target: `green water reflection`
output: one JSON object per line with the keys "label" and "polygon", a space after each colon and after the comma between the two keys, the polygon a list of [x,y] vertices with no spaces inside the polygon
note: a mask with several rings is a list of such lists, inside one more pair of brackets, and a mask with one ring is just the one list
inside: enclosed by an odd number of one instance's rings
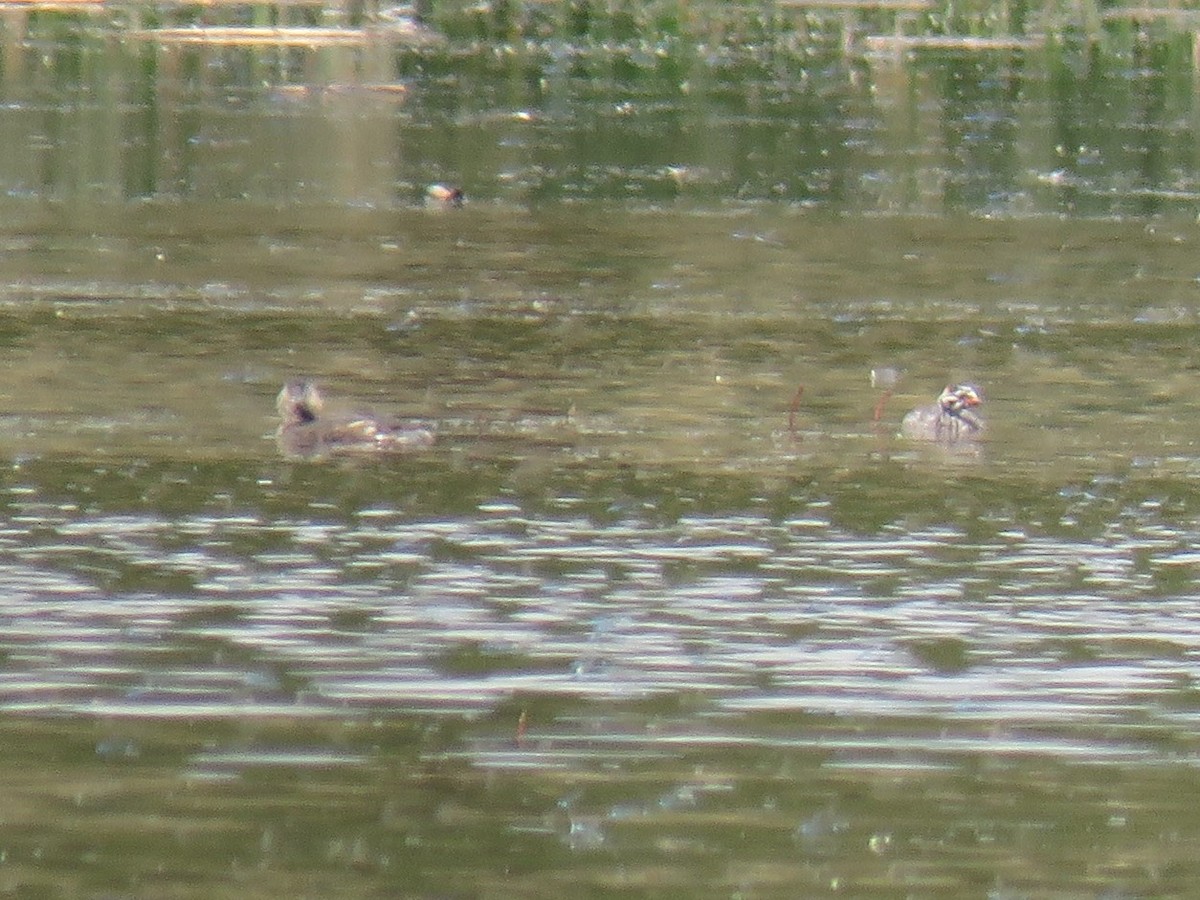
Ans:
{"label": "green water reflection", "polygon": [[288,206],[322,205],[385,208],[419,204],[426,184],[445,179],[462,185],[474,201],[530,207],[579,200],[710,206],[774,203],[871,213],[1108,216],[1187,212],[1198,194],[1193,173],[1191,44],[1182,35],[1112,44],[1106,53],[1053,42],[1040,49],[969,54],[847,55],[836,38],[813,36],[803,50],[765,34],[708,49],[683,42],[569,45],[549,39],[499,49],[478,41],[410,52],[379,38],[359,48],[191,47],[112,37],[103,27],[58,29],[52,17],[33,21],[29,39],[5,47],[0,178],[8,202],[59,200],[71,221],[94,205],[147,200],[250,200]]}
{"label": "green water reflection", "polygon": [[[656,732],[675,738],[671,752],[646,752],[640,714],[608,721],[604,741],[579,741],[535,734],[519,754],[499,721],[465,729],[436,727],[416,721],[300,723],[317,749],[306,762],[295,760],[295,723],[194,724],[187,729],[106,724],[84,727],[15,719],[4,725],[6,755],[22,775],[5,779],[13,828],[4,836],[4,883],[10,892],[56,895],[114,892],[136,895],[278,896],[281,891],[337,896],[417,895],[554,896],[569,888],[603,896],[611,893],[718,895],[748,891],[760,896],[862,896],[1057,893],[1072,897],[1118,885],[1151,886],[1154,893],[1184,893],[1198,874],[1189,848],[1199,823],[1178,770],[1139,766],[1131,778],[1112,765],[1100,782],[1093,767],[995,753],[965,767],[951,758],[871,759],[792,738],[748,744],[736,737],[688,747],[686,716],[663,711],[651,716]],[[787,734],[828,733],[823,722],[775,722]],[[898,733],[920,724],[896,722]],[[551,710],[569,722],[570,709]]]}

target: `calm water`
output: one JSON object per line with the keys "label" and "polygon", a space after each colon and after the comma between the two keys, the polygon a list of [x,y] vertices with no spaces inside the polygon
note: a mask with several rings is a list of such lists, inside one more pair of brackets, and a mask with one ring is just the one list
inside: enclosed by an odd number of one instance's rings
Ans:
{"label": "calm water", "polygon": [[[547,43],[509,60],[468,45],[366,64],[351,51],[168,51],[100,39],[53,17],[5,48],[0,163],[0,735],[0,891],[38,897],[611,897],[1188,897],[1200,878],[1200,609],[1196,606],[1200,478],[1193,82],[1179,78],[1168,55],[869,58],[583,51]],[[273,396],[287,377],[315,376],[335,399],[436,423],[435,449],[392,459],[302,464],[282,459],[274,443]],[[932,454],[895,437],[903,412],[966,377],[984,386],[992,436],[978,456]],[[467,208],[444,214],[421,208],[424,185],[444,178],[467,188]],[[889,366],[902,375],[883,402],[869,373]]]}

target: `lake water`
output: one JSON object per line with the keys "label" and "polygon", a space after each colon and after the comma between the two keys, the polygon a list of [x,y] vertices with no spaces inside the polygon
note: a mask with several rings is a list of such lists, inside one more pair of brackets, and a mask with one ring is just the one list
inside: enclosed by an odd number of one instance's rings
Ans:
{"label": "lake water", "polygon": [[[1200,879],[1200,609],[1196,606],[1200,521],[1200,334],[1194,86],[1166,45],[1112,53],[944,54],[902,59],[764,48],[527,47],[506,56],[460,39],[433,53],[173,47],[111,38],[100,24],[49,15],[6,34],[0,113],[0,542],[0,892],[37,897],[616,897],[1188,897]],[[284,459],[275,444],[274,396],[286,378],[314,377],[336,401],[435,424],[436,447],[403,457],[304,462]],[[942,454],[897,438],[901,416],[957,379],[981,384],[991,431],[979,454]],[[463,210],[424,209],[426,184],[462,184]],[[869,377],[886,368],[901,373],[890,398]]]}

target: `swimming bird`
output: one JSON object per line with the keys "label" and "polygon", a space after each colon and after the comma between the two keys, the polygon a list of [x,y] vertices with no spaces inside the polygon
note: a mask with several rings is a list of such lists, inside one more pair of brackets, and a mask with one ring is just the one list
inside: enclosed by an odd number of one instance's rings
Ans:
{"label": "swimming bird", "polygon": [[278,395],[276,404],[281,420],[277,433],[279,447],[286,455],[300,457],[318,457],[336,453],[361,453],[402,452],[424,449],[434,444],[434,434],[429,429],[411,424],[380,418],[368,413],[342,414],[324,414],[324,399],[316,385],[306,380],[287,381]]}
{"label": "swimming bird", "polygon": [[953,445],[979,440],[983,435],[985,424],[978,410],[982,402],[981,394],[976,386],[968,384],[949,385],[942,391],[935,403],[919,407],[909,412],[902,421],[901,434],[909,439],[933,442],[945,445]]}
{"label": "swimming bird", "polygon": [[436,183],[428,187],[425,194],[425,204],[427,208],[445,210],[462,208],[466,201],[464,192],[459,188]]}

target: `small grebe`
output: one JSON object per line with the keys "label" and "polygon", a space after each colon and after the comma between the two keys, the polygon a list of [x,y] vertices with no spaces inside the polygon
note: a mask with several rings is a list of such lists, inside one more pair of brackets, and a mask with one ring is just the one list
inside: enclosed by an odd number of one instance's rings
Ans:
{"label": "small grebe", "polygon": [[427,208],[448,210],[462,208],[466,201],[465,194],[460,188],[448,186],[436,182],[428,187],[425,194],[425,204]]}
{"label": "small grebe", "polygon": [[324,399],[312,381],[294,380],[286,383],[279,393],[276,405],[281,418],[277,436],[281,450],[289,456],[312,457],[337,453],[403,452],[426,448],[434,444],[434,434],[426,428],[379,418],[369,414],[324,415]]}
{"label": "small grebe", "polygon": [[985,423],[978,411],[982,401],[978,387],[968,384],[946,386],[935,403],[913,409],[903,418],[900,433],[907,438],[949,445],[979,440],[983,435]]}

